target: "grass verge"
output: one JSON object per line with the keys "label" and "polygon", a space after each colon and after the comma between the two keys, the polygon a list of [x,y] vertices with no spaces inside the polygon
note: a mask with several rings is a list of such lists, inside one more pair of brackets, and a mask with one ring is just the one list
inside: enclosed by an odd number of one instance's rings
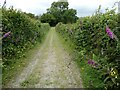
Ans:
{"label": "grass verge", "polygon": [[25,54],[25,56],[20,58],[21,59],[19,59],[12,60],[16,62],[10,64],[10,65],[5,67],[4,70],[2,67],[2,85],[3,89],[5,87],[7,87],[7,86],[10,81],[15,79],[16,77],[17,76],[18,76],[29,63],[31,59],[32,57],[33,59],[33,57],[36,53],[40,47],[43,43],[43,42],[46,38],[46,36],[48,33],[42,38],[41,42],[37,42],[31,49],[24,52]]}
{"label": "grass verge", "polygon": [[63,48],[64,47],[66,51],[68,51],[73,58],[74,61],[75,59],[77,66],[78,64],[78,68],[79,67],[82,80],[84,88],[89,89],[87,88],[91,89],[90,88],[93,90],[97,88],[99,90],[99,89],[103,89],[103,85],[104,85],[102,80],[100,79],[98,70],[97,70],[93,68],[91,67],[93,66],[88,65],[87,61],[89,61],[87,59],[83,58],[83,57],[80,52],[79,50],[79,52],[76,50],[75,49],[76,46],[74,44],[70,39],[66,39],[62,37],[59,33],[56,34],[59,36],[60,40],[63,44]]}

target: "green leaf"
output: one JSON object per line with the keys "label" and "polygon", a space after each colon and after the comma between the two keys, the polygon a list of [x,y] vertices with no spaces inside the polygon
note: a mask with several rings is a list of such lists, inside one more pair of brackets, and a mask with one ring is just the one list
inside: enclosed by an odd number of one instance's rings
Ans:
{"label": "green leaf", "polygon": [[111,77],[108,76],[104,79],[104,83],[106,83],[106,81]]}

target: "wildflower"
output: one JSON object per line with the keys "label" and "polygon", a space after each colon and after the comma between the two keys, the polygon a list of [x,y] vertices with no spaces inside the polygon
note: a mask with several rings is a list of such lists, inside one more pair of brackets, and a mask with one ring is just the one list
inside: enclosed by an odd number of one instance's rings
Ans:
{"label": "wildflower", "polygon": [[114,38],[113,33],[107,25],[106,27],[106,31],[109,36],[109,37],[113,39]]}
{"label": "wildflower", "polygon": [[94,60],[90,60],[89,58],[88,63],[88,64],[95,68],[99,68],[99,66]]}
{"label": "wildflower", "polygon": [[89,66],[91,64],[91,60],[89,58],[88,62]]}
{"label": "wildflower", "polygon": [[80,68],[83,70],[84,70],[84,68]]}
{"label": "wildflower", "polygon": [[110,75],[116,78],[117,78],[117,70],[113,68],[111,68]]}
{"label": "wildflower", "polygon": [[89,59],[88,62],[88,64],[93,65],[96,63],[94,61]]}
{"label": "wildflower", "polygon": [[10,31],[8,32],[5,34],[4,34],[3,38],[6,38],[8,36],[10,36],[8,35],[12,32]]}
{"label": "wildflower", "polygon": [[91,63],[93,65],[96,63],[92,60]]}
{"label": "wildflower", "polygon": [[117,36],[112,32],[108,26],[106,26],[106,31],[110,38],[118,40]]}

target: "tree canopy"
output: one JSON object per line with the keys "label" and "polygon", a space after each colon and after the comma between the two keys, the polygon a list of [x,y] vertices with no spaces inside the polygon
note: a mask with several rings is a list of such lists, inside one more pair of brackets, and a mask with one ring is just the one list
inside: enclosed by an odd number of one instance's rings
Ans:
{"label": "tree canopy", "polygon": [[41,22],[45,23],[49,23],[51,26],[55,26],[58,22],[62,22],[66,24],[67,23],[72,23],[76,22],[76,21],[78,17],[76,16],[77,12],[75,9],[69,9],[68,5],[69,7],[69,3],[65,0],[61,0],[63,1],[59,0],[61,1],[55,2],[52,3],[50,8],[47,9],[47,13],[44,13],[41,17]]}

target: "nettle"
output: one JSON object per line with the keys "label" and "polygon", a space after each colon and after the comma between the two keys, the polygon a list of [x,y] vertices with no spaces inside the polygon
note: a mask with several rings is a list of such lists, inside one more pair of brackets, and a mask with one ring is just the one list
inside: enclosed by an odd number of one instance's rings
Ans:
{"label": "nettle", "polygon": [[[76,24],[72,24],[72,25],[69,24],[65,25],[61,23],[60,23],[56,26],[56,30],[64,37],[73,41],[76,46],[75,50],[76,49],[78,51],[79,55],[80,58],[85,59],[84,57],[86,57],[86,60],[89,62],[85,64],[91,65],[94,69],[96,69],[97,70],[99,74],[98,78],[102,79],[104,83],[106,89],[115,88],[120,88],[120,73],[117,71],[120,71],[120,33],[119,21],[119,15],[115,13],[115,9],[111,10],[106,9],[106,11],[105,13],[101,13],[99,8],[94,15],[86,17],[80,18]],[[82,51],[85,53],[80,53]]]}

